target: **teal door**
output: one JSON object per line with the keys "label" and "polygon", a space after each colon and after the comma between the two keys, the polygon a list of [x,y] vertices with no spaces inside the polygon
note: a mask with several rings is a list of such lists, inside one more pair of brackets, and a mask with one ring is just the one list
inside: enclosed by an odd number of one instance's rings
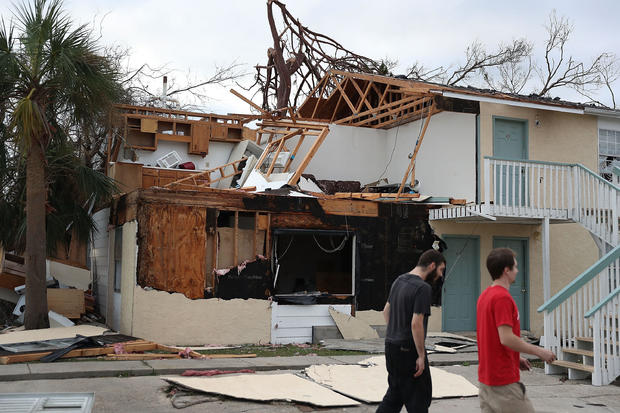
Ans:
{"label": "teal door", "polygon": [[480,277],[479,248],[479,238],[464,236],[445,236],[444,239],[449,247],[444,253],[447,262],[444,280],[442,299],[442,323],[444,331],[476,331],[476,304],[479,293]]}
{"label": "teal door", "polygon": [[516,253],[516,257],[519,271],[515,283],[510,286],[510,293],[517,305],[519,311],[521,328],[525,330],[529,330],[529,293],[529,277],[528,270],[529,266],[528,255],[528,243],[527,239],[513,238],[502,238],[498,237],[493,240],[493,248],[505,247],[511,249]]}
{"label": "teal door", "polygon": [[[511,160],[521,160],[528,159],[527,142],[527,121],[498,118],[494,118],[493,131],[493,156]],[[525,186],[526,178],[524,169],[517,167],[504,165],[495,170],[495,181],[494,185],[495,203],[502,205],[525,205]]]}

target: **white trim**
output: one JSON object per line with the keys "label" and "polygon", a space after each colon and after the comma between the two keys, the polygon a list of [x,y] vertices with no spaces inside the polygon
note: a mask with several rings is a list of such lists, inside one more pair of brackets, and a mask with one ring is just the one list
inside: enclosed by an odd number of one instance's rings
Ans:
{"label": "white trim", "polygon": [[620,118],[620,110],[615,109],[597,108],[589,107],[584,108],[584,113],[587,114],[595,115],[601,117],[616,118]]}
{"label": "white trim", "polygon": [[553,111],[577,114],[583,115],[585,110],[581,109],[571,108],[557,106],[526,102],[495,98],[454,92],[444,91],[442,93],[445,97],[462,99],[483,102],[509,105],[514,106]]}

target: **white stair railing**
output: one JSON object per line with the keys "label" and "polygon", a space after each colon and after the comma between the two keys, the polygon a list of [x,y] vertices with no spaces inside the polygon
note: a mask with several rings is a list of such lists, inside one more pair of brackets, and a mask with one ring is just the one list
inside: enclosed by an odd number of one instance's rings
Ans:
{"label": "white stair railing", "polygon": [[[590,310],[585,316],[586,318],[593,319],[593,357],[594,371],[592,377],[592,383],[595,385],[603,385],[608,384],[615,380],[620,374],[620,348],[619,337],[620,331],[619,327],[620,319],[620,287],[618,287],[604,299]],[[619,280],[616,277],[616,285],[620,284]]]}
{"label": "white stair railing", "polygon": [[593,234],[612,247],[618,244],[618,196],[620,189],[580,164],[545,162],[530,160],[512,160],[493,157],[484,157],[484,195],[483,202],[489,215],[510,215],[524,217],[572,220],[581,224]]}

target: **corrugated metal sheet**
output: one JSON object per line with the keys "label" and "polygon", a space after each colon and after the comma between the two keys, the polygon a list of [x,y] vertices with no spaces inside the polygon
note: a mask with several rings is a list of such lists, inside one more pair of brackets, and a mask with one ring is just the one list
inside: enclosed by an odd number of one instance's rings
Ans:
{"label": "corrugated metal sheet", "polygon": [[94,401],[94,393],[27,393],[19,394],[0,394],[0,413],[35,413],[39,412],[52,413],[91,413]]}

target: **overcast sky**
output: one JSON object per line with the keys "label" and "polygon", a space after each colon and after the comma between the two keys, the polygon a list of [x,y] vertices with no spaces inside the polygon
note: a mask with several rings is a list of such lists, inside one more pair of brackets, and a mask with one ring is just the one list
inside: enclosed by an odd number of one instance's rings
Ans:
{"label": "overcast sky", "polygon": [[[352,51],[377,59],[385,57],[399,61],[399,66],[393,73],[401,73],[416,60],[428,66],[452,65],[463,61],[466,46],[477,38],[491,50],[500,42],[525,37],[535,43],[535,57],[541,62],[546,33],[544,25],[551,10],[568,17],[575,26],[568,48],[570,54],[587,62],[603,50],[620,56],[620,0],[565,1],[523,0],[518,2],[462,0],[417,1],[394,0],[368,1],[287,0],[286,4],[291,13],[311,29],[330,36]],[[189,70],[196,77],[208,77],[215,65],[241,64],[244,72],[251,74],[256,63],[265,64],[266,50],[272,43],[268,28],[265,0],[206,0],[200,1],[178,0],[65,0],[65,9],[77,23],[102,22],[102,42],[107,45],[119,45],[131,49],[131,66],[137,67],[145,61],[154,66],[166,64],[176,71],[169,77],[176,77],[178,82],[183,82]],[[227,92],[230,87],[209,89],[210,100],[204,103],[204,109],[217,112],[248,112],[248,106]],[[6,19],[10,17],[13,0],[0,0],[0,15]],[[582,100],[579,96],[568,92],[551,92],[566,99]],[[620,85],[616,85],[616,96],[620,101]],[[249,84],[252,80],[249,76],[240,83]],[[600,95],[603,102],[609,102],[607,95]]]}

